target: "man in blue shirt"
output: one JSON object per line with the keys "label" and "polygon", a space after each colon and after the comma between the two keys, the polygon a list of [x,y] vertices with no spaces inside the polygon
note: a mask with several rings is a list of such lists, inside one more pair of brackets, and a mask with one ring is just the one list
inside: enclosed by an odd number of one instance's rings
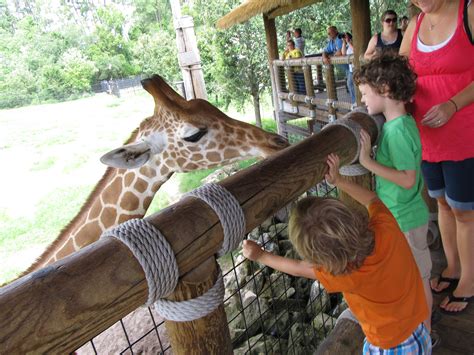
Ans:
{"label": "man in blue shirt", "polygon": [[326,64],[330,64],[330,56],[342,56],[342,48],[343,42],[342,38],[339,38],[338,33],[336,26],[329,26],[327,32],[328,36],[328,40],[327,45],[323,53],[323,62]]}

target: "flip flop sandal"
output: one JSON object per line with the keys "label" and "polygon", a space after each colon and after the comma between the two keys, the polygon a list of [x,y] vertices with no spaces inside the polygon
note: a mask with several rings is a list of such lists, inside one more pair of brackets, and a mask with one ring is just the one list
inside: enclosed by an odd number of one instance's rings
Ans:
{"label": "flip flop sandal", "polygon": [[447,306],[449,303],[458,302],[468,303],[467,304],[462,310],[458,311],[449,311],[445,309],[440,307],[440,311],[445,314],[452,315],[456,315],[461,314],[466,311],[470,303],[474,298],[474,296],[466,297],[458,297],[454,296],[452,292],[448,295],[448,301]]}
{"label": "flip flop sandal", "polygon": [[431,289],[433,294],[440,294],[448,292],[451,292],[455,290],[458,284],[459,280],[460,279],[455,278],[451,278],[440,276],[438,279],[438,285],[443,282],[448,284],[449,285],[445,288],[439,291],[437,291],[433,289]]}

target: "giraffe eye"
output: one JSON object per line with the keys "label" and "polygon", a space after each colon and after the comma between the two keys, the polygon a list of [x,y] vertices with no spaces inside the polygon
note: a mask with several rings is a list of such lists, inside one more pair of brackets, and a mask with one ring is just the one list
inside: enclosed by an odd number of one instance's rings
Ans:
{"label": "giraffe eye", "polygon": [[184,140],[188,142],[192,142],[194,143],[199,141],[208,131],[206,128],[200,128],[199,131],[187,137],[183,137]]}

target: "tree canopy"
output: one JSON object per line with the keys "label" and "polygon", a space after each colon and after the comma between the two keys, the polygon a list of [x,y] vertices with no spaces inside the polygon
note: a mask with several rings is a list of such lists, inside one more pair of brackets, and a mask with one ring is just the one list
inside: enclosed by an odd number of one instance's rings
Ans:
{"label": "tree canopy", "polygon": [[[46,0],[13,1],[0,0],[0,108],[5,108],[74,98],[92,93],[92,86],[100,81],[142,74],[146,76],[157,72],[171,82],[180,80],[171,8],[168,0],[64,0],[53,2]],[[270,90],[270,80],[262,17],[258,16],[243,24],[235,26],[225,31],[217,30],[215,26],[216,20],[239,4],[240,0],[187,0],[182,3],[184,13],[193,16],[207,89],[211,101],[224,106],[232,103],[240,108],[247,102],[252,102],[256,108],[255,113],[259,118],[259,102],[262,95]],[[341,31],[349,31],[351,27],[349,0],[335,2],[326,0],[277,19],[279,50],[283,51],[286,30],[297,27],[302,27],[308,53],[320,51],[324,47],[327,25],[337,25]],[[373,32],[380,30],[380,14],[391,7],[401,15],[405,14],[406,3],[393,0],[371,0],[372,22]]]}

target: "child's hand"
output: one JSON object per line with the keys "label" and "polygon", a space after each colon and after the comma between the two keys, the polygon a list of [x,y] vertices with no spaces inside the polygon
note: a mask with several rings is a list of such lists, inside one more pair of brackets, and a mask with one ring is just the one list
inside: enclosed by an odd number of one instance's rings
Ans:
{"label": "child's hand", "polygon": [[250,260],[254,261],[258,261],[258,260],[261,256],[263,253],[263,251],[260,245],[255,242],[251,240],[244,240],[243,243],[242,249],[244,257]]}
{"label": "child's hand", "polygon": [[360,132],[360,148],[359,161],[361,165],[365,166],[365,163],[371,159],[370,155],[371,153],[371,138],[369,134],[364,130],[362,129]]}
{"label": "child's hand", "polygon": [[330,184],[337,185],[341,178],[341,176],[339,173],[339,168],[340,164],[338,155],[333,153],[332,153],[328,155],[327,159],[327,163],[329,167],[328,173],[325,176],[326,179]]}

